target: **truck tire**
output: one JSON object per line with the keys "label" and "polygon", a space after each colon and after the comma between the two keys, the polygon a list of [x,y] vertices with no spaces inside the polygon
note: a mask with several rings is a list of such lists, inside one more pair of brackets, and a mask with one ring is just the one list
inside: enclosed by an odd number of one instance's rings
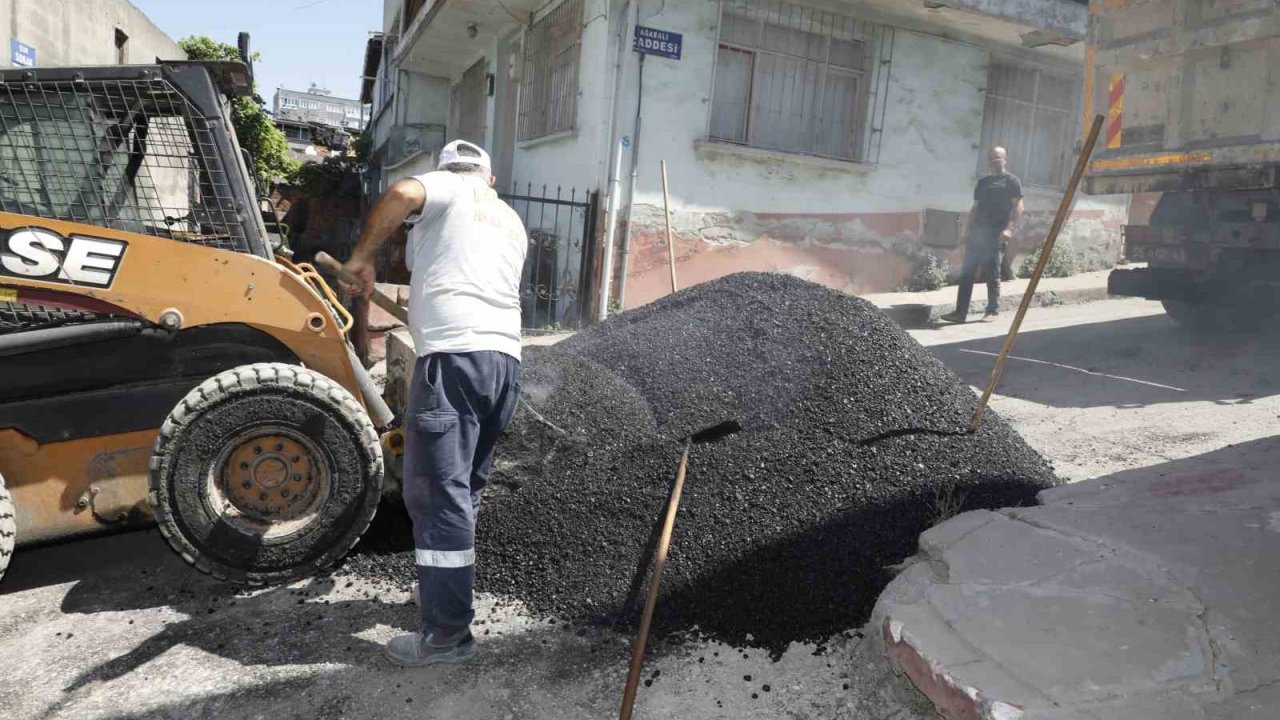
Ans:
{"label": "truck tire", "polygon": [[379,437],[362,407],[346,389],[316,372],[284,363],[257,363],[227,370],[195,387],[173,410],[159,431],[150,466],[150,501],[163,536],[188,563],[215,577],[240,584],[255,585],[291,582],[331,568],[350,550],[372,521],[381,496],[384,469]]}
{"label": "truck tire", "polygon": [[1235,327],[1228,318],[1224,318],[1218,306],[1192,303],[1187,301],[1171,300],[1161,300],[1165,313],[1181,328],[1199,333],[1210,333],[1231,331]]}
{"label": "truck tire", "polygon": [[0,580],[2,580],[15,548],[16,536],[15,510],[10,496],[5,485],[3,477],[0,475]]}

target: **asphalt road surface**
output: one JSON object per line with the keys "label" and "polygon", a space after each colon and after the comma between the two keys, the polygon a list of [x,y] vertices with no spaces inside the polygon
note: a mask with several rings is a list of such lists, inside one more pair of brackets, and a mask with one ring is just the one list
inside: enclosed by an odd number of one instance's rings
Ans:
{"label": "asphalt road surface", "polygon": [[[349,717],[602,718],[617,712],[630,640],[610,632],[533,621],[495,598],[481,598],[480,654],[471,665],[420,670],[394,669],[379,656],[383,641],[416,625],[416,612],[404,595],[373,587],[344,573],[275,589],[239,592],[187,568],[154,532],[148,531],[19,551],[0,589],[0,707],[5,718],[329,718]],[[1280,338],[1202,338],[1178,330],[1152,302],[1117,300],[1031,311],[993,405],[1071,481],[1198,456],[1229,445],[1271,436],[1280,412]],[[924,707],[888,675],[853,628],[824,652],[796,644],[775,664],[759,652],[700,642],[661,647],[647,666],[637,717],[922,719]],[[973,385],[984,385],[1011,316],[996,321],[912,332]]]}

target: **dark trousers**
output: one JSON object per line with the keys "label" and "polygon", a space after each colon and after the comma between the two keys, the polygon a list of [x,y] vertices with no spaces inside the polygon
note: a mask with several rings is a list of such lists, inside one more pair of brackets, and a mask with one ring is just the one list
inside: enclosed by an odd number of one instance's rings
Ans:
{"label": "dark trousers", "polygon": [[488,351],[456,354],[441,353],[418,357],[414,370],[406,431],[404,498],[413,523],[423,631],[441,637],[458,635],[468,628],[473,618],[475,520],[492,462],[495,443],[514,415],[519,396],[519,361],[503,353]]}
{"label": "dark trousers", "polygon": [[959,283],[955,312],[961,315],[967,315],[972,295],[973,287],[977,273],[981,271],[985,276],[988,292],[987,313],[997,310],[1000,294],[1001,269],[1000,264],[1000,233],[989,228],[979,226],[973,228],[967,243]]}

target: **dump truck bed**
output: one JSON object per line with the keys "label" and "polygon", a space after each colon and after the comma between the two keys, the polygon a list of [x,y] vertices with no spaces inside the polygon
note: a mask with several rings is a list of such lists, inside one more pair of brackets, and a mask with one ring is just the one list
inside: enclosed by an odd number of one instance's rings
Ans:
{"label": "dump truck bed", "polygon": [[1092,4],[1086,64],[1085,114],[1106,114],[1103,137],[1091,163],[1085,185],[1088,193],[1106,193],[1209,189],[1276,188],[1280,149],[1280,6],[1272,0],[1095,0]]}

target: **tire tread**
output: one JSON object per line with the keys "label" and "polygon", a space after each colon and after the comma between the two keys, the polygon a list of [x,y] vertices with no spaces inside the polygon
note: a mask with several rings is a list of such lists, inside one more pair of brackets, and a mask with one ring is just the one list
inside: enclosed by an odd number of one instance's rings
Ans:
{"label": "tire tread", "polygon": [[15,548],[16,540],[16,529],[15,508],[2,476],[0,476],[0,580],[4,576]]}
{"label": "tire tread", "polygon": [[[290,582],[332,568],[350,551],[372,522],[380,501],[383,472],[382,450],[377,433],[364,409],[345,388],[315,371],[281,363],[256,363],[226,370],[200,384],[186,395],[163,424],[157,436],[149,466],[149,496],[159,529],[171,546],[186,562],[202,572],[226,581],[252,586]],[[368,459],[366,475],[378,485],[377,492],[366,492],[353,527],[356,531],[348,534],[344,543],[329,549],[310,565],[286,571],[266,573],[248,572],[225,566],[202,555],[198,549],[184,538],[168,504],[168,493],[165,481],[174,447],[184,433],[202,414],[213,406],[238,395],[256,391],[265,385],[297,390],[337,411],[353,431],[353,437]]]}

